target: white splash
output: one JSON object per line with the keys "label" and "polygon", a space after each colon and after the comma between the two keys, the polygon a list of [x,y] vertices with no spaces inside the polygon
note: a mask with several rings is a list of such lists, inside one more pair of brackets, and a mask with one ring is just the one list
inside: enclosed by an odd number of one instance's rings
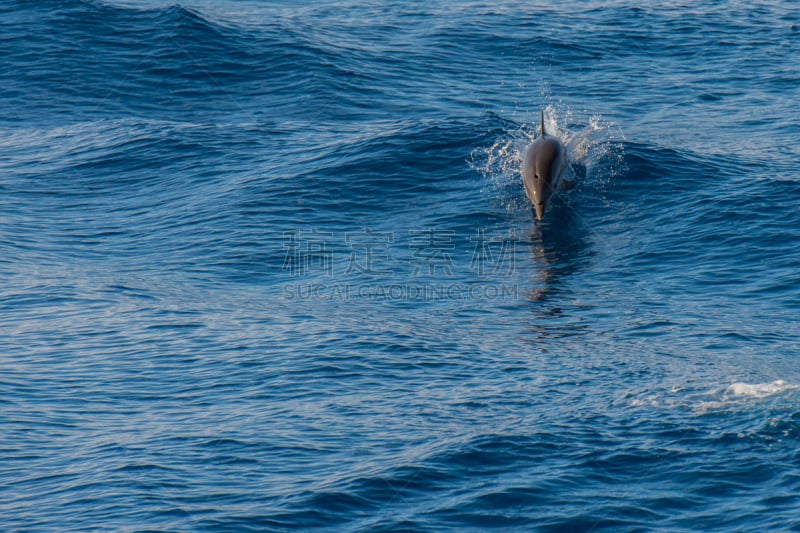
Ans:
{"label": "white splash", "polygon": [[789,384],[782,380],[777,380],[770,383],[753,384],[741,383],[735,383],[727,387],[723,393],[723,397],[728,398],[743,397],[762,398],[788,390],[800,388],[800,386]]}
{"label": "white splash", "polygon": [[759,400],[791,390],[799,389],[800,385],[790,384],[781,379],[772,382],[751,384],[740,382],[734,383],[726,387],[714,390],[705,395],[706,399],[696,404],[692,410],[697,414],[702,415],[708,412],[748,403],[754,400]]}
{"label": "white splash", "polygon": [[[578,189],[587,187],[602,190],[617,175],[625,170],[623,143],[624,137],[618,125],[605,120],[598,114],[583,113],[586,119],[574,119],[572,110],[549,104],[543,108],[546,131],[561,138],[565,145],[568,161],[568,178],[577,181]],[[517,123],[509,122],[509,127],[491,146],[473,150],[470,165],[485,178],[483,192],[493,196],[509,213],[530,207],[520,183],[520,170],[525,149],[533,142],[539,131],[539,113],[528,122]],[[575,176],[576,168],[580,172],[581,176]],[[584,124],[574,124],[576,120]]]}
{"label": "white splash", "polygon": [[752,383],[738,382],[704,391],[691,392],[692,388],[680,387],[673,387],[669,392],[648,390],[636,392],[631,391],[623,395],[620,400],[632,407],[645,407],[667,409],[690,409],[694,414],[701,415],[736,406],[745,405],[786,392],[800,389],[800,384],[792,384],[780,379],[771,382],[759,383]]}

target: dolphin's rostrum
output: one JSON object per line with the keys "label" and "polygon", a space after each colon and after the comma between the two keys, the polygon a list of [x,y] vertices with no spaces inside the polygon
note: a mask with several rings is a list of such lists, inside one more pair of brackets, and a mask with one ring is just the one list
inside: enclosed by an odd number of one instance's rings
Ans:
{"label": "dolphin's rostrum", "polygon": [[540,115],[541,121],[541,134],[528,148],[525,155],[522,168],[522,178],[526,195],[535,207],[536,220],[542,220],[549,200],[556,191],[574,188],[574,182],[563,178],[566,165],[566,158],[564,146],[558,138],[545,132],[543,110]]}

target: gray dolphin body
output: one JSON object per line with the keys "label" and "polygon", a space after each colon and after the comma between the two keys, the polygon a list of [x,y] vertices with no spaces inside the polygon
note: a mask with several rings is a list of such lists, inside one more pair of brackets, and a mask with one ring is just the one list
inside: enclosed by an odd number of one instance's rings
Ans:
{"label": "gray dolphin body", "polygon": [[522,178],[526,195],[534,206],[537,220],[542,220],[549,200],[554,193],[560,190],[572,189],[575,185],[573,181],[567,180],[563,178],[566,167],[566,158],[564,146],[557,137],[546,134],[544,125],[543,111],[541,117],[541,135],[527,148],[522,167]]}

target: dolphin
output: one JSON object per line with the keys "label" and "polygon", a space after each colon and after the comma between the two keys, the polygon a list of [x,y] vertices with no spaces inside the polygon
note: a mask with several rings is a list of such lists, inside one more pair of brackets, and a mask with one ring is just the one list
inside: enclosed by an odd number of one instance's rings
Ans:
{"label": "dolphin", "polygon": [[541,121],[541,134],[527,149],[521,170],[524,189],[527,197],[532,202],[537,220],[541,221],[544,215],[548,201],[556,191],[573,189],[575,182],[563,178],[566,167],[566,159],[564,146],[558,138],[545,132],[543,110],[540,115]]}

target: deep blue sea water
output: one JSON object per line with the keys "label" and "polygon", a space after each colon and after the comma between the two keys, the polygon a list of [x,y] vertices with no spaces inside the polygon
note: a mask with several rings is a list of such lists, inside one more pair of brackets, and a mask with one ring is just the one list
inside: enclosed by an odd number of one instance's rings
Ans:
{"label": "deep blue sea water", "polygon": [[[315,1],[311,2],[0,0],[0,530],[7,531],[465,531],[495,528],[523,531],[800,531],[800,3],[787,1],[631,2]],[[534,223],[519,177],[520,156],[535,134],[542,109],[548,129],[565,140],[576,189],[560,196],[541,224]]]}

